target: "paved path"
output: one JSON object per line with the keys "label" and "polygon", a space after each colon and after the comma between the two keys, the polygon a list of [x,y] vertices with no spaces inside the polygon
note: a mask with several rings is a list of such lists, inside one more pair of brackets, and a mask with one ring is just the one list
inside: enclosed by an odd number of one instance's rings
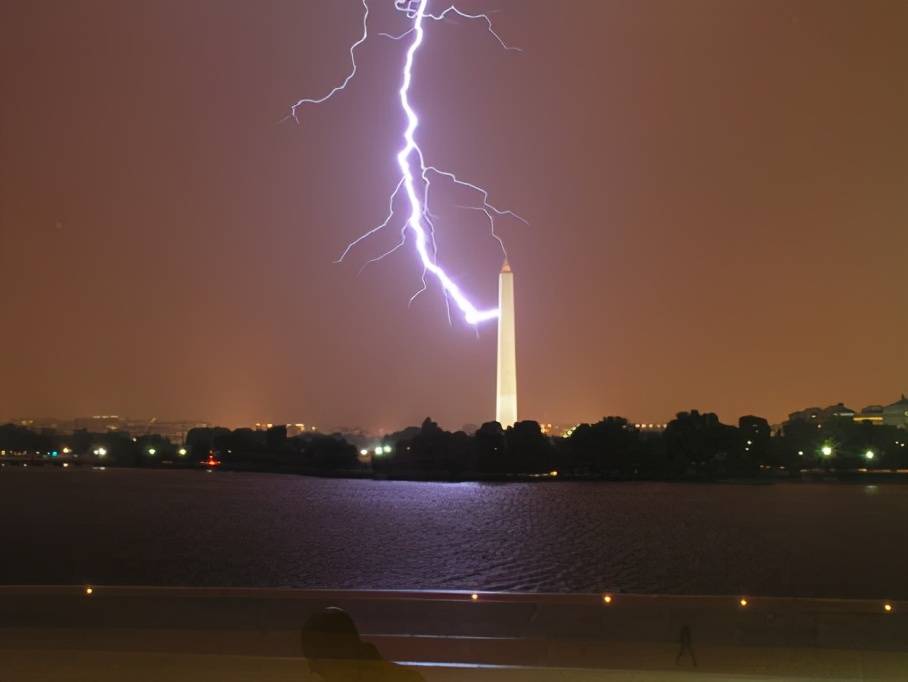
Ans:
{"label": "paved path", "polygon": [[[0,588],[0,682],[20,680],[219,680],[306,680],[306,662],[301,658],[299,628],[309,614],[329,604],[340,604],[352,615],[365,639],[373,643],[387,660],[418,662],[426,680],[480,679],[649,680],[725,679],[768,680],[908,680],[908,604],[893,603],[887,612],[882,603],[832,600],[755,599],[742,606],[736,597],[664,597],[615,595],[608,604],[598,595],[516,595],[441,593],[344,593],[288,590],[220,590],[95,587],[90,595],[80,588]],[[683,628],[688,632],[686,648],[681,646]],[[491,667],[453,667],[447,664],[497,666]]]}

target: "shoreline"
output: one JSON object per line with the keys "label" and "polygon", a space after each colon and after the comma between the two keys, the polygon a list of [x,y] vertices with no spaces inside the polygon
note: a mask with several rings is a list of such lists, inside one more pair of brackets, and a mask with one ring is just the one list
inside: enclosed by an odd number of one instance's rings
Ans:
{"label": "shoreline", "polygon": [[84,469],[152,471],[205,471],[227,473],[271,474],[330,479],[451,483],[491,483],[500,484],[517,483],[556,484],[560,482],[603,483],[619,484],[630,483],[700,484],[709,485],[738,486],[772,485],[778,483],[801,484],[842,484],[847,485],[908,484],[908,470],[828,470],[805,469],[795,474],[778,472],[752,477],[712,478],[699,477],[663,478],[615,478],[565,474],[482,474],[470,472],[457,476],[419,472],[402,472],[392,475],[367,471],[345,470],[323,471],[299,467],[263,468],[223,465],[213,468],[200,464],[163,463],[156,466],[131,466],[102,464],[96,461],[11,461],[0,456],[0,469]]}

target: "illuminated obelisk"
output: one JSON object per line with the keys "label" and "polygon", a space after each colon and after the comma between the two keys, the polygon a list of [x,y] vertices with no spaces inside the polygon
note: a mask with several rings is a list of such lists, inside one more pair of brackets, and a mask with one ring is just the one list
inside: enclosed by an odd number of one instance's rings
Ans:
{"label": "illuminated obelisk", "polygon": [[506,258],[499,276],[499,306],[498,335],[496,419],[505,429],[517,421],[516,351],[514,293],[514,276]]}

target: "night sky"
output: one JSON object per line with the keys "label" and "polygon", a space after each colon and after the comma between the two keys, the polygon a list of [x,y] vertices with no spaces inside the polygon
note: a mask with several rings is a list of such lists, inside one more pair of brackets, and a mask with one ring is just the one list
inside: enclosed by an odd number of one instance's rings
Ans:
{"label": "night sky", "polygon": [[[532,225],[501,221],[516,279],[520,417],[571,423],[613,414],[659,422],[686,408],[716,411],[726,421],[751,412],[776,421],[793,409],[843,400],[855,409],[908,392],[908,312],[905,271],[908,248],[908,2],[863,0],[463,1],[463,9],[491,10],[501,37],[526,51],[506,53],[477,23],[431,23],[415,71],[413,98],[421,118],[420,139],[431,161],[487,186],[498,204],[518,210]],[[407,305],[420,283],[417,257],[410,247],[356,275],[364,262],[394,242],[396,230],[353,252],[345,264],[332,263],[348,241],[383,219],[397,177],[394,157],[403,125],[396,96],[405,45],[376,38],[362,50],[360,72],[347,91],[327,105],[301,110],[301,126],[281,121],[290,102],[326,93],[348,71],[348,45],[359,36],[362,8],[357,0],[154,0],[2,0],[0,21],[0,416],[115,414],[199,419],[228,425],[286,421],[393,429],[431,416],[449,428],[494,416],[495,326],[449,325],[437,286]],[[464,197],[452,192],[439,205],[439,253],[452,274],[483,306],[494,306],[501,257],[480,214],[455,207]],[[405,28],[389,0],[372,0],[375,31]]]}

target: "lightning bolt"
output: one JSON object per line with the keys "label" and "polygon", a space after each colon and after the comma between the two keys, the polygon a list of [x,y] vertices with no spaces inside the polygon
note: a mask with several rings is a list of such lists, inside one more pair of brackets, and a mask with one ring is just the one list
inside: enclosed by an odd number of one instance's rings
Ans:
{"label": "lightning bolt", "polygon": [[[389,198],[387,215],[385,219],[348,244],[335,262],[342,262],[355,247],[391,225],[398,213],[397,205],[403,196],[406,200],[406,219],[400,228],[400,239],[391,249],[366,261],[364,268],[383,259],[405,246],[411,234],[422,266],[422,286],[410,299],[410,304],[429,287],[427,278],[430,274],[441,286],[450,318],[450,301],[454,303],[468,324],[475,325],[500,316],[497,308],[479,308],[439,264],[434,214],[430,208],[430,191],[433,179],[449,181],[453,186],[470,191],[478,197],[477,204],[460,207],[481,212],[488,219],[491,237],[496,240],[503,254],[507,256],[503,242],[496,230],[496,218],[512,218],[527,224],[526,220],[513,211],[496,207],[490,201],[489,192],[477,184],[462,179],[453,173],[427,164],[416,139],[419,119],[409,99],[416,55],[425,38],[424,20],[442,21],[452,15],[468,20],[484,22],[487,30],[505,50],[521,51],[507,44],[494,29],[491,19],[487,14],[469,14],[452,5],[436,13],[428,12],[429,0],[395,0],[394,6],[412,25],[401,34],[382,33],[378,35],[397,41],[409,40],[402,69],[402,82],[398,92],[400,105],[407,122],[403,135],[403,145],[395,156],[401,175]],[[299,123],[299,109],[308,104],[323,104],[345,89],[357,74],[357,49],[369,39],[369,6],[367,0],[361,0],[363,7],[362,36],[349,47],[351,68],[344,80],[322,97],[300,99],[290,107],[289,117]]]}

